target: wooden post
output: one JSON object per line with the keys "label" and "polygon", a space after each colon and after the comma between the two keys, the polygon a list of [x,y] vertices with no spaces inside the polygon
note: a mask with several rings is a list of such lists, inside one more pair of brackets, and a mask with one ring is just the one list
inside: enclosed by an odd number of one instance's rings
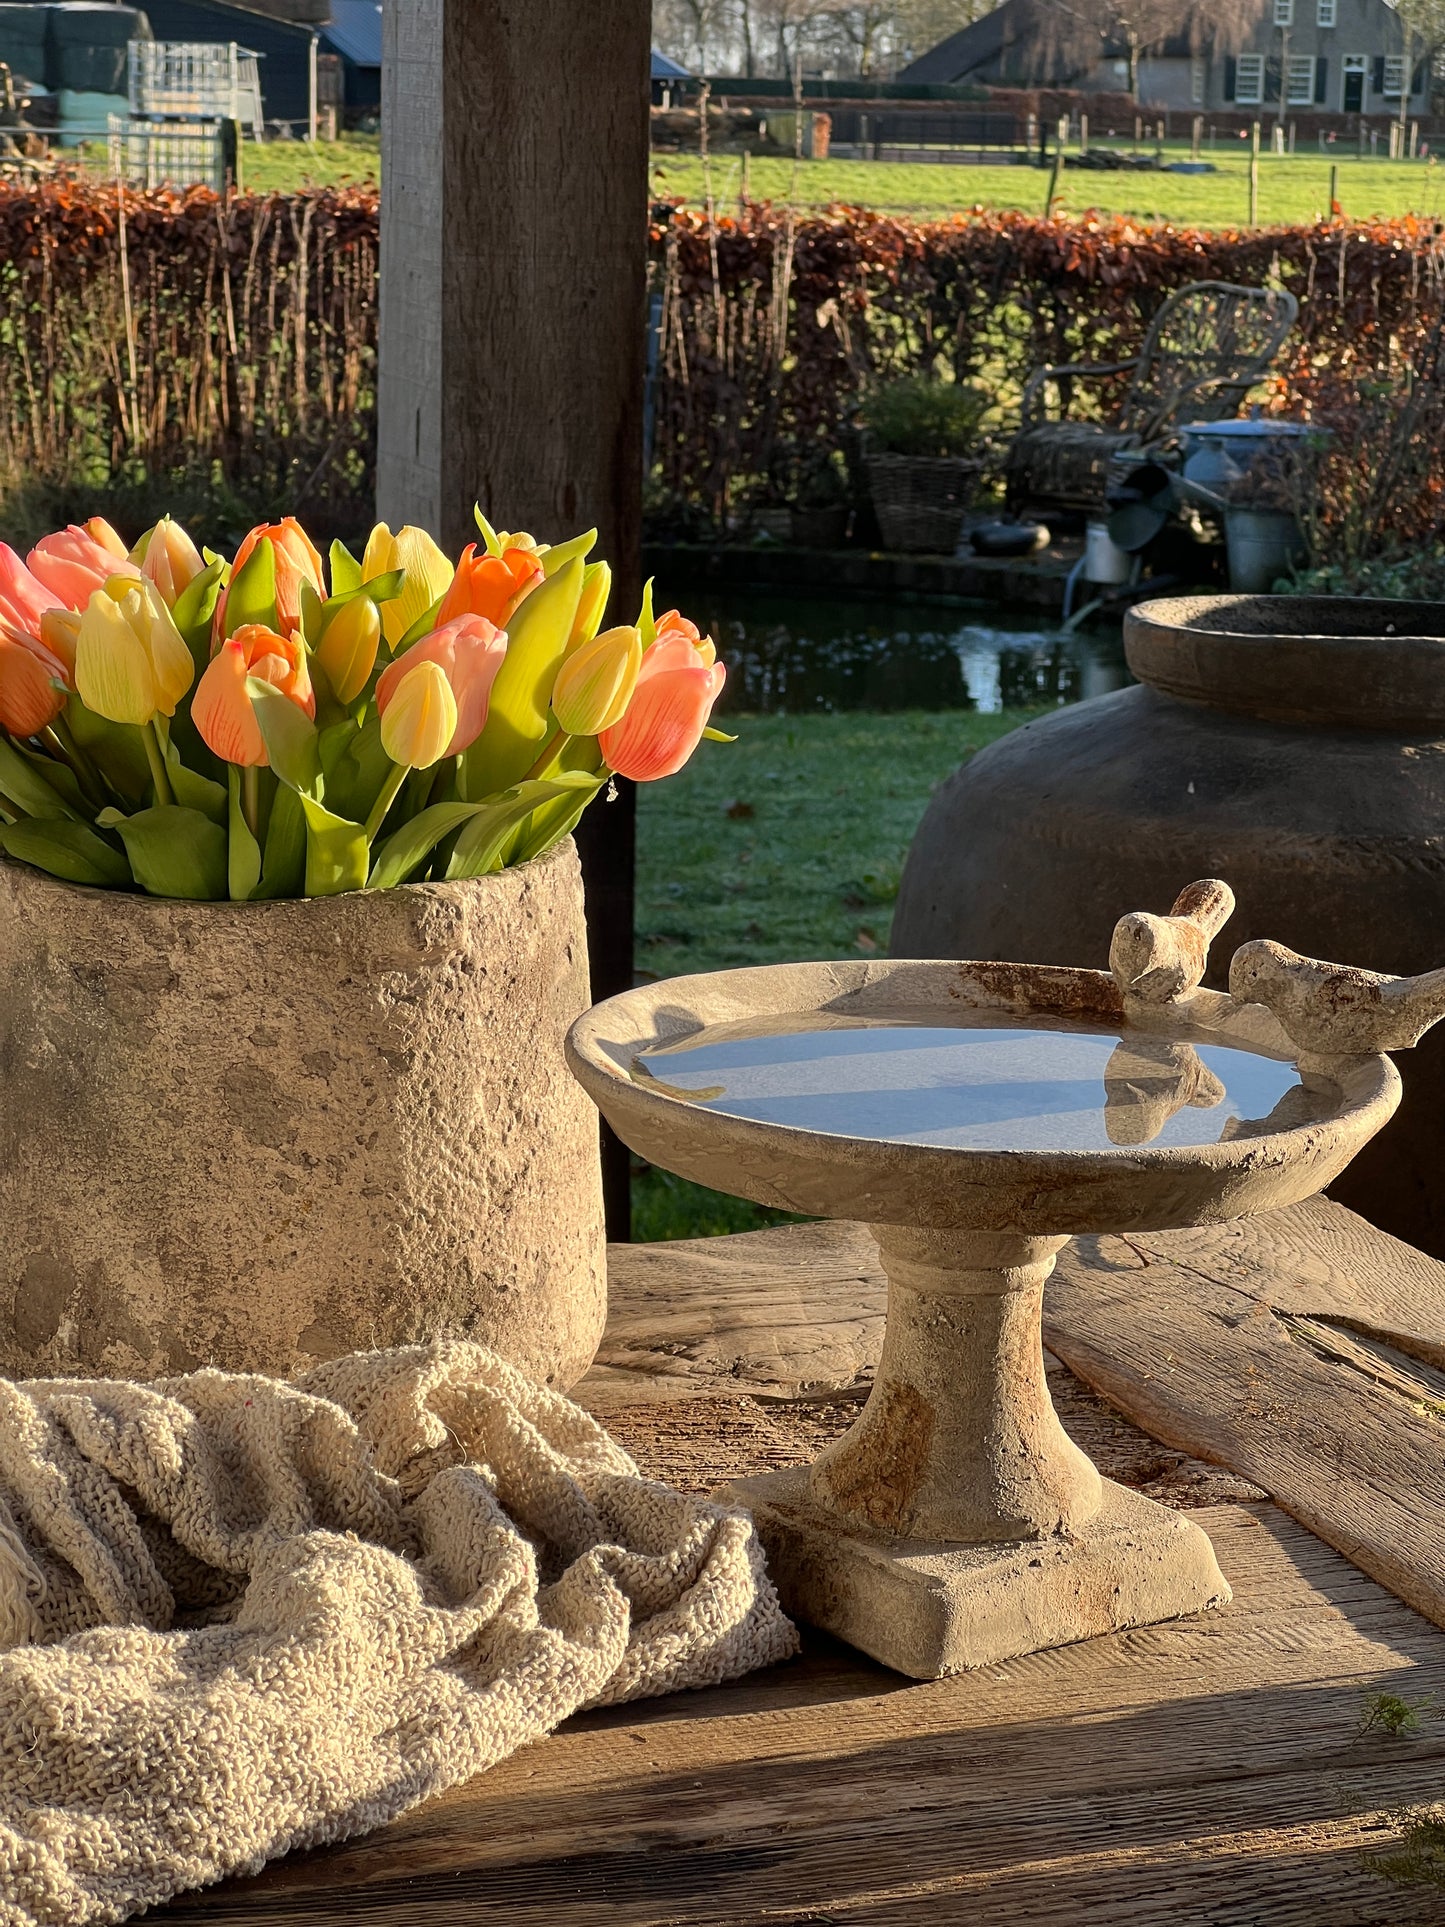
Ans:
{"label": "wooden post", "polygon": [[1249,171],[1249,209],[1248,224],[1252,227],[1258,225],[1259,167],[1261,124],[1257,120],[1252,123]]}
{"label": "wooden post", "polygon": [[1088,150],[1088,134],[1089,124],[1087,114],[1081,112],[1079,118],[1079,151],[1081,155],[1086,154]]}
{"label": "wooden post", "polygon": [[1332,163],[1330,173],[1329,213],[1331,220],[1338,218],[1342,212],[1339,199],[1339,168],[1338,163]]}
{"label": "wooden post", "polygon": [[1199,162],[1201,158],[1201,153],[1204,123],[1203,117],[1198,115],[1193,117],[1191,129],[1191,147],[1190,156],[1191,162]]}
{"label": "wooden post", "polygon": [[[390,524],[415,523],[430,529],[452,555],[475,536],[474,501],[500,526],[557,541],[595,524],[615,581],[611,620],[631,620],[640,596],[650,17],[649,0],[609,0],[607,7],[579,8],[565,0],[491,0],[482,32],[471,0],[388,0],[384,11],[382,208],[377,513]],[[579,835],[587,887],[592,986],[600,999],[632,984],[633,800],[629,785],[617,801],[593,805]],[[626,1159],[615,1146],[606,1169],[611,1234],[626,1237]]]}

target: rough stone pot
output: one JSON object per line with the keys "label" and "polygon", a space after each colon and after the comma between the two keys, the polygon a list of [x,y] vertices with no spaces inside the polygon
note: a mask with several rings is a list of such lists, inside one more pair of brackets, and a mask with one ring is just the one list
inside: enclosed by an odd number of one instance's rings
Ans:
{"label": "rough stone pot", "polygon": [[[1362,599],[1224,596],[1146,602],[1125,617],[1126,655],[1142,685],[1092,700],[1016,730],[969,761],[933,798],[914,839],[903,876],[890,945],[895,956],[984,958],[1101,966],[1118,903],[1131,902],[1164,912],[1181,885],[1197,875],[1228,876],[1239,903],[1214,949],[1210,981],[1222,986],[1230,953],[1248,939],[1270,935],[1305,953],[1407,975],[1445,964],[1445,605]],[[1445,1035],[1437,1030],[1410,1056],[1400,1114],[1331,1189],[1378,1226],[1445,1257]]]}
{"label": "rough stone pot", "polygon": [[605,1252],[595,1111],[564,1067],[563,1034],[589,1002],[581,883],[570,841],[544,859],[477,881],[248,905],[178,902],[72,886],[0,861],[0,1067],[6,1097],[0,1135],[0,1372],[153,1376],[205,1364],[286,1374],[338,1353],[458,1333],[478,1339],[546,1382],[570,1386],[590,1365],[605,1321]]}

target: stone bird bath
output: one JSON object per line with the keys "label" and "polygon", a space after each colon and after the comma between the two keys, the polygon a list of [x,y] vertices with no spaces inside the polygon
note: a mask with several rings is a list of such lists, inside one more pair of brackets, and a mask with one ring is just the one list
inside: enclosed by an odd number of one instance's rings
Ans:
{"label": "stone bird bath", "polygon": [[[1339,1050],[1296,1046],[1272,1008],[1200,988],[1210,941],[1234,906],[1226,884],[1191,884],[1167,917],[1136,912],[1118,925],[1108,972],[1006,963],[866,961],[743,969],[647,984],[592,1008],[570,1030],[569,1063],[615,1130],[641,1157],[702,1184],[784,1210],[869,1224],[890,1283],[886,1334],[875,1382],[858,1421],[809,1466],[739,1481],[728,1492],[755,1513],[786,1606],[901,1672],[923,1679],[1206,1608],[1230,1597],[1206,1534],[1187,1517],[1104,1479],[1059,1425],[1046,1385],[1040,1330],[1043,1285],[1070,1236],[1182,1228],[1284,1207],[1321,1191],[1393,1114],[1401,1091],[1394,1065],[1347,1024]],[[1292,970],[1335,968],[1271,957],[1273,1000],[1290,1017]]]}

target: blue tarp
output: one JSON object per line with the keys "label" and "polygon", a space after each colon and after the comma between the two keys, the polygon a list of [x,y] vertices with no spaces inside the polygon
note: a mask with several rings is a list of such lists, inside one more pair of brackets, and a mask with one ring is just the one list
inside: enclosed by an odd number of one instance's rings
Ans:
{"label": "blue tarp", "polygon": [[670,80],[690,78],[689,71],[654,48],[651,53],[651,79],[656,80]]}
{"label": "blue tarp", "polygon": [[320,29],[322,46],[357,67],[380,68],[382,57],[382,8],[379,0],[332,0],[331,21]]}

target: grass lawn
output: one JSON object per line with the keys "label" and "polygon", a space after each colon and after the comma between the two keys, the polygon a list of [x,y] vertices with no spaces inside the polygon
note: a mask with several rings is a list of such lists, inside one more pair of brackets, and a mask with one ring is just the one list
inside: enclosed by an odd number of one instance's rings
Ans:
{"label": "grass lawn", "polygon": [[[1028,713],[908,712],[725,717],[722,722],[739,740],[731,745],[703,744],[684,772],[639,794],[636,936],[638,972],[659,977],[752,964],[885,954],[903,856],[931,793],[965,758],[1028,718]],[[724,1197],[653,1169],[633,1181],[634,1239],[649,1240],[747,1230],[781,1219],[740,1200]]]}
{"label": "grass lawn", "polygon": [[[1034,166],[956,166],[858,161],[799,162],[796,202],[810,208],[842,203],[937,220],[979,206],[1043,211],[1049,174]],[[1220,139],[1213,175],[1064,170],[1057,210],[1077,214],[1091,210],[1126,215],[1143,222],[1206,227],[1245,226],[1248,219],[1248,144]],[[1415,213],[1438,218],[1445,210],[1445,170],[1431,162],[1364,160],[1339,156],[1341,206],[1351,219]],[[1261,156],[1259,212],[1262,225],[1310,223],[1324,217],[1329,206],[1330,158],[1314,152],[1288,157]],[[706,190],[698,158],[658,153],[653,160],[654,193],[701,203]],[[787,201],[795,166],[789,158],[748,158],[749,190],[754,199]],[[720,208],[739,194],[742,157],[723,154],[712,163],[713,192]]]}

